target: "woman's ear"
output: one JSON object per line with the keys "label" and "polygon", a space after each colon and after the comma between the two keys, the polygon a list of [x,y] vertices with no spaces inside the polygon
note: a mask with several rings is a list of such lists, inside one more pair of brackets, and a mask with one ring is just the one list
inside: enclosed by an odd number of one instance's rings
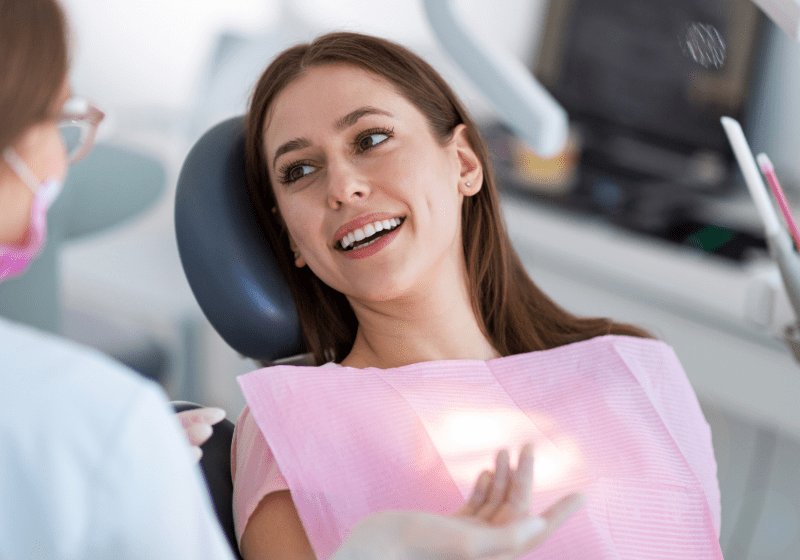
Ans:
{"label": "woman's ear", "polygon": [[293,252],[294,260],[295,265],[299,268],[306,266],[306,262],[299,251],[280,214],[276,206],[273,206],[271,210],[274,219],[278,220],[282,228],[286,233],[288,238],[290,250]]}
{"label": "woman's ear", "polygon": [[304,258],[298,249],[290,234],[287,233],[289,241],[289,246],[294,255],[294,262],[296,267],[301,268],[307,264]]}
{"label": "woman's ear", "polygon": [[459,166],[459,181],[458,185],[460,193],[465,196],[473,196],[480,190],[483,180],[483,171],[481,163],[469,140],[469,132],[467,126],[463,123],[458,125],[454,130],[453,137],[451,141],[455,149],[458,156]]}

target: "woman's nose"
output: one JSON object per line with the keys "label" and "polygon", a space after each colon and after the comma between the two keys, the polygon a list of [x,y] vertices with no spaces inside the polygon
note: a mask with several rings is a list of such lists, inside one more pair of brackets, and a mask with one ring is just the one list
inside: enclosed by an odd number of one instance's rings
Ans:
{"label": "woman's nose", "polygon": [[356,168],[348,163],[331,163],[328,168],[328,202],[330,207],[334,209],[338,209],[347,204],[356,202],[367,198],[371,192],[368,181],[360,174]]}

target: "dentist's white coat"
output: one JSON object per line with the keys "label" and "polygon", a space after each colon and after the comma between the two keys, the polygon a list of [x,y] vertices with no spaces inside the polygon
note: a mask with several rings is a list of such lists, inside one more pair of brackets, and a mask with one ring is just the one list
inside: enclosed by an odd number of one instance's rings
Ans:
{"label": "dentist's white coat", "polygon": [[160,388],[98,352],[22,325],[0,319],[0,560],[59,559],[231,559],[232,554],[218,524],[199,469],[191,460],[188,444]]}

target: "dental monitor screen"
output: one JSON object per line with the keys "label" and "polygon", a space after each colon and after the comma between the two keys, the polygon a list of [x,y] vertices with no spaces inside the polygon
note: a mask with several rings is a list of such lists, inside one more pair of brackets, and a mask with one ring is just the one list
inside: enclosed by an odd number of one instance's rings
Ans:
{"label": "dental monitor screen", "polygon": [[[669,177],[685,157],[718,158],[726,172],[732,159],[719,119],[724,114],[740,119],[745,104],[752,63],[759,39],[760,13],[750,0],[551,0],[535,74],[567,111],[584,136],[584,154],[607,166],[646,177],[677,181],[696,190],[719,190],[725,178],[692,180]],[[690,158],[683,165],[692,166]]]}

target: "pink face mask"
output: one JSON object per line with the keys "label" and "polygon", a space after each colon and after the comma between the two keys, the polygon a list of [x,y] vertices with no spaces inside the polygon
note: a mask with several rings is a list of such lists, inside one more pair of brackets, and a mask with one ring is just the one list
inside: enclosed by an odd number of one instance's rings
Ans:
{"label": "pink face mask", "polygon": [[53,201],[58,197],[62,188],[62,181],[58,178],[51,178],[42,183],[35,176],[24,162],[11,148],[4,150],[3,156],[12,168],[34,193],[34,199],[32,203],[28,237],[24,245],[16,245],[0,244],[0,282],[6,279],[20,275],[26,271],[43,246],[46,236],[46,214]]}

